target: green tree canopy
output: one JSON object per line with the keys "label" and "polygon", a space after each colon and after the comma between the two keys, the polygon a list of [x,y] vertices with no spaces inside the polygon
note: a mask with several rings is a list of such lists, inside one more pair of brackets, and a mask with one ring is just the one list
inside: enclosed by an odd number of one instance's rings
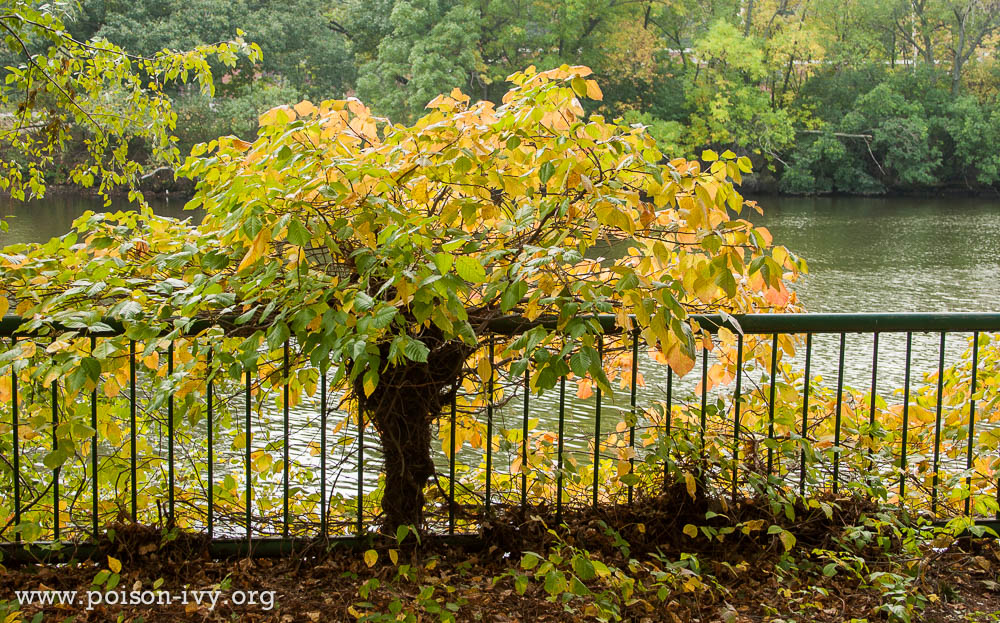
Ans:
{"label": "green tree canopy", "polygon": [[0,25],[11,64],[6,69],[4,83],[0,91],[0,107],[5,111],[0,125],[0,188],[19,199],[44,193],[44,174],[78,128],[85,129],[84,145],[88,156],[78,161],[69,173],[73,181],[86,186],[97,184],[101,191],[135,181],[142,167],[130,157],[130,149],[141,141],[158,160],[177,161],[179,156],[172,133],[176,120],[164,90],[168,83],[196,81],[207,94],[214,90],[209,58],[232,67],[241,53],[259,59],[259,48],[241,39],[198,46],[187,52],[161,50],[146,56],[137,56],[103,39],[77,40],[67,30],[57,5],[15,0],[4,2]]}

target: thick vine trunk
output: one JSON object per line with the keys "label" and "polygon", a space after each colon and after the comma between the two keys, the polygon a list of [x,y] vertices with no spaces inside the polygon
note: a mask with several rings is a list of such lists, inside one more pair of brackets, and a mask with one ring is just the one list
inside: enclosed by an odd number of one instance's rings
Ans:
{"label": "thick vine trunk", "polygon": [[[354,385],[362,412],[378,433],[384,460],[385,486],[382,502],[383,517],[382,530],[391,535],[399,525],[411,525],[420,530],[424,522],[424,487],[436,471],[431,455],[432,425],[459,387],[463,364],[473,350],[460,342],[435,343],[426,336],[420,336],[431,350],[426,363],[410,362],[400,366],[390,366],[382,370],[375,391],[366,399],[360,379]],[[388,347],[383,351],[383,361],[387,359]]]}

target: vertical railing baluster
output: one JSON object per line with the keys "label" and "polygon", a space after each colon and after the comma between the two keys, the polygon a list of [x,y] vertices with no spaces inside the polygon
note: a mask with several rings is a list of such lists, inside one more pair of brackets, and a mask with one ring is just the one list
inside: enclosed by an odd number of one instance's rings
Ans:
{"label": "vertical railing baluster", "polygon": [[[174,490],[175,480],[174,449],[174,398],[172,388],[167,398],[168,414],[168,516],[168,525],[173,528],[175,517],[175,494]],[[168,376],[172,385],[174,349],[174,343],[171,339],[168,349]]]}
{"label": "vertical railing baluster", "polygon": [[[778,334],[774,333],[772,337],[772,348],[770,368],[770,384],[769,391],[768,420],[768,440],[774,440],[775,407],[776,391],[777,358],[778,348]],[[769,481],[773,470],[773,464],[774,450],[770,443],[767,452],[767,475]]]}
{"label": "vertical railing baluster", "polygon": [[875,439],[875,435],[874,431],[875,427],[876,401],[877,381],[879,342],[879,333],[875,331],[873,342],[872,374],[871,379],[870,402],[869,425],[869,438],[870,446],[868,450],[869,460],[869,471],[874,470],[874,462],[873,451]]}
{"label": "vertical railing baluster", "polygon": [[937,388],[936,410],[935,423],[932,487],[931,512],[936,518],[937,510],[938,487],[939,481],[940,449],[940,438],[943,408],[943,378],[945,354],[945,332],[941,332],[940,337]]}
{"label": "vertical railing baluster", "polygon": [[137,467],[137,428],[136,379],[136,357],[135,340],[129,340],[129,399],[130,421],[130,478],[132,518],[133,523],[138,522]]}
{"label": "vertical railing baluster", "polygon": [[[601,436],[601,423],[602,391],[595,378],[596,394],[594,446],[593,453],[593,481],[592,504],[595,509],[598,505],[599,501],[599,472],[600,458]],[[601,369],[603,369],[603,336],[598,336],[598,354]]]}
{"label": "vertical railing baluster", "polygon": [[213,539],[214,529],[214,449],[213,436],[214,420],[213,387],[211,376],[212,356],[213,352],[210,348],[207,355],[206,364],[206,400],[207,404],[206,425],[208,453],[207,476],[208,483],[207,500],[207,527],[209,539]]}
{"label": "vertical railing baluster", "polygon": [[486,481],[485,504],[485,512],[489,514],[491,506],[492,491],[491,493],[492,471],[493,403],[494,398],[493,394],[494,372],[494,352],[495,336],[491,334],[489,340],[489,376],[487,382],[487,424],[486,447]]}
{"label": "vertical railing baluster", "polygon": [[904,502],[905,498],[905,485],[908,468],[907,446],[908,440],[909,398],[911,365],[912,335],[911,331],[906,333],[907,338],[905,356],[904,383],[904,397],[902,417],[902,428],[899,495],[901,506]]}
{"label": "vertical railing baluster", "polygon": [[844,369],[846,338],[845,333],[840,333],[840,341],[838,371],[837,392],[835,412],[835,429],[834,452],[833,479],[833,492],[836,496],[839,490],[839,474],[841,447],[842,402],[843,395]]}
{"label": "vertical railing baluster", "polygon": [[357,501],[356,534],[359,535],[363,534],[364,526],[363,520],[364,508],[364,428],[365,424],[363,411],[359,408],[358,411],[358,438],[357,493]]}
{"label": "vertical railing baluster", "polygon": [[252,401],[252,384],[250,371],[246,371],[245,376],[245,420],[244,425],[245,437],[245,518],[246,538],[249,544],[252,540],[252,481],[251,460],[252,442],[251,423]]}
{"label": "vertical railing baluster", "polygon": [[321,492],[321,510],[320,514],[321,534],[324,539],[328,538],[326,481],[327,477],[327,378],[326,371],[321,369],[321,376],[320,383],[321,387],[320,406],[321,412],[320,416],[321,432],[321,472],[320,476]]}
{"label": "vertical railing baluster", "polygon": [[289,343],[286,339],[283,350],[283,367],[282,371],[283,381],[283,505],[282,536],[287,539],[289,535],[289,480],[290,468],[289,464],[290,458],[289,448],[290,444],[290,423],[289,370]]}
{"label": "vertical railing baluster", "polygon": [[732,481],[732,504],[736,506],[738,488],[739,466],[740,418],[742,371],[744,336],[740,333],[738,337],[736,364],[736,383],[734,393],[734,415],[732,467],[733,478]]}
{"label": "vertical railing baluster", "polygon": [[[12,364],[11,368],[12,420],[12,449],[13,471],[14,517],[15,526],[20,526],[21,520],[20,461],[18,386],[18,378],[16,367]],[[11,350],[17,348],[17,338],[11,338]],[[15,541],[21,541],[20,529],[15,534]]]}
{"label": "vertical railing baluster", "polygon": [[[60,467],[58,466],[53,469],[53,514],[54,522],[53,529],[54,541],[60,540],[60,504],[59,483]],[[57,433],[58,419],[58,381],[53,380],[51,384],[52,416],[51,426],[52,434],[52,449],[54,453],[58,451],[59,446]]]}
{"label": "vertical railing baluster", "polygon": [[449,517],[448,522],[449,530],[449,534],[454,534],[455,530],[455,489],[456,467],[456,438],[457,410],[457,394],[458,386],[452,394],[450,407],[450,446],[449,469]]}
{"label": "vertical railing baluster", "polygon": [[973,352],[972,375],[970,397],[966,470],[970,472],[966,478],[966,484],[968,491],[968,496],[965,501],[965,514],[970,516],[971,512],[972,491],[971,486],[972,479],[971,472],[973,462],[974,432],[975,418],[975,394],[977,390],[978,358],[978,347],[979,331],[973,333]]}
{"label": "vertical railing baluster", "polygon": [[[98,513],[99,509],[98,504],[98,466],[98,445],[97,422],[97,384],[101,374],[99,374],[91,394],[91,426],[94,431],[91,441],[92,502],[91,507],[92,519],[91,526],[93,539],[97,542],[99,524]],[[96,346],[96,337],[91,336],[90,341],[91,356],[93,357]]]}
{"label": "vertical railing baluster", "polygon": [[561,525],[562,511],[563,462],[564,440],[565,398],[566,375],[562,375],[560,379],[558,420],[557,455],[557,474],[556,491],[557,495],[556,506],[556,523]]}
{"label": "vertical railing baluster", "polygon": [[[640,333],[638,329],[634,329],[632,335],[632,357],[631,380],[630,411],[629,434],[629,440],[630,454],[629,461],[630,469],[629,473],[634,475],[635,428],[637,420],[637,393],[639,358],[638,353],[639,337]],[[633,485],[629,484],[627,489],[628,503],[632,504],[634,495]]]}
{"label": "vertical railing baluster", "polygon": [[701,380],[700,411],[699,448],[701,463],[701,468],[705,470],[706,452],[707,407],[707,389],[708,379],[707,375],[708,363],[708,349],[703,344]]}
{"label": "vertical railing baluster", "polygon": [[664,478],[664,492],[670,484],[670,470],[671,462],[670,455],[672,447],[672,409],[673,377],[672,370],[668,365],[667,370],[667,391],[666,402],[665,425],[665,436],[664,445],[665,449]]}
{"label": "vertical railing baluster", "polygon": [[527,479],[528,457],[529,414],[530,402],[530,372],[526,369],[524,373],[524,390],[522,419],[521,474],[521,508],[524,509],[527,505]]}
{"label": "vertical railing baluster", "polygon": [[799,489],[800,495],[804,495],[805,491],[806,471],[806,453],[805,446],[808,433],[808,413],[810,390],[810,372],[812,341],[812,333],[806,333],[806,356],[804,376],[802,419],[801,440],[802,448],[800,451],[800,478]]}

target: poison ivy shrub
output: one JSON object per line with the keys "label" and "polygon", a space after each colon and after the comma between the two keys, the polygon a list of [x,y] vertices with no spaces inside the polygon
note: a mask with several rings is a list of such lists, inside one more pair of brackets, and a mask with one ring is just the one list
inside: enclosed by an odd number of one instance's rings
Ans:
{"label": "poison ivy shrub", "polygon": [[187,90],[174,97],[173,103],[178,123],[175,132],[178,139],[178,146],[182,153],[189,153],[194,144],[203,143],[223,135],[249,136],[257,132],[259,113],[279,105],[295,103],[301,98],[298,90],[290,86],[284,80],[264,78],[253,83],[240,85],[223,95],[214,98],[195,90]]}
{"label": "poison ivy shrub", "polygon": [[[318,373],[328,373],[332,391],[345,391],[352,407],[379,435],[384,463],[384,528],[423,524],[424,485],[436,470],[430,455],[431,425],[461,390],[490,401],[495,370],[488,352],[515,378],[527,373],[532,391],[550,388],[571,372],[612,394],[611,382],[599,355],[604,329],[594,316],[608,313],[623,332],[635,331],[680,376],[690,371],[706,337],[687,315],[692,311],[742,312],[798,309],[786,284],[805,264],[740,215],[757,204],[745,201],[735,186],[749,170],[749,159],[706,151],[700,161],[666,158],[647,131],[586,114],[580,100],[603,97],[588,68],[565,66],[541,73],[532,68],[509,76],[513,86],[500,105],[472,101],[457,89],[430,101],[427,114],[410,126],[375,117],[357,98],[275,108],[261,115],[255,141],[227,137],[196,147],[182,172],[200,180],[191,206],[205,210],[203,222],[194,225],[148,214],[84,215],[73,234],[48,244],[17,247],[1,258],[0,292],[11,298],[30,329],[44,331],[55,321],[70,327],[37,370],[40,379],[68,374],[67,391],[91,391],[101,375],[126,365],[127,339],[174,341],[193,331],[213,339],[185,342],[192,353],[163,375],[161,395],[185,387],[185,400],[197,405],[198,379],[225,373],[237,381],[249,372],[265,387],[298,394],[315,385]],[[108,339],[93,353],[75,343],[76,330],[99,326],[105,316],[124,323],[127,337]],[[490,326],[511,315],[524,331],[513,338],[496,338]],[[310,369],[289,379],[277,363],[285,356]],[[67,445],[79,433],[66,427]]]}

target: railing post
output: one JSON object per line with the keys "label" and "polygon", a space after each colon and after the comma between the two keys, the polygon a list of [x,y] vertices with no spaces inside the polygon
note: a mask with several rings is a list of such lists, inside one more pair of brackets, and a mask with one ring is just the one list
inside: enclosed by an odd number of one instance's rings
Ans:
{"label": "railing post", "polygon": [[[168,520],[168,526],[173,527],[175,519],[175,491],[174,493],[175,479],[174,448],[174,400],[172,388],[167,399],[168,411]],[[171,341],[168,348],[168,377],[171,377],[172,384],[174,349],[174,343]]]}
{"label": "railing post", "polygon": [[207,492],[207,527],[209,538],[213,538],[214,528],[214,454],[213,431],[214,425],[213,385],[211,377],[212,351],[210,346],[206,360],[206,399],[207,403],[206,424],[208,453],[207,476],[208,483]]}
{"label": "railing post", "polygon": [[806,333],[806,355],[805,368],[803,380],[803,395],[802,418],[801,440],[802,448],[800,451],[800,473],[799,492],[803,497],[805,493],[806,471],[806,452],[805,448],[808,432],[808,414],[810,390],[810,370],[812,343],[812,333]]}
{"label": "railing post", "polygon": [[737,500],[739,471],[738,470],[739,462],[740,420],[743,350],[743,335],[739,333],[736,362],[736,377],[734,393],[734,416],[732,466],[732,502],[735,507]]}
{"label": "railing post", "polygon": [[[773,442],[774,438],[776,386],[777,359],[778,347],[778,334],[774,333],[772,337],[771,362],[770,365],[770,379],[768,413],[768,440]],[[767,449],[767,475],[769,481],[773,471],[773,465],[774,449],[769,445]]]}
{"label": "railing post", "polygon": [[137,411],[136,396],[136,352],[134,340],[129,340],[129,400],[130,422],[130,486],[132,517],[133,524],[138,522],[137,486],[137,424],[136,415]]}
{"label": "railing post", "polygon": [[834,495],[838,494],[840,475],[841,435],[841,423],[843,396],[844,370],[844,365],[846,338],[845,334],[841,332],[840,337],[836,406],[835,411],[835,430],[834,453],[833,482],[833,491]]}
{"label": "railing post", "polygon": [[289,364],[289,344],[286,339],[283,350],[283,366],[282,370],[283,384],[283,505],[282,535],[286,540],[289,535],[289,490],[290,468],[289,464],[290,456],[289,448],[290,430]]}
{"label": "railing post", "polygon": [[[92,520],[91,528],[93,537],[96,543],[98,539],[99,518],[98,515],[99,510],[98,497],[99,488],[98,483],[99,473],[97,419],[97,386],[98,380],[95,380],[95,385],[91,395],[91,426],[94,431],[91,442],[92,502],[91,508]],[[90,341],[91,356],[93,356],[96,346],[96,338],[91,336]]]}
{"label": "railing post", "polygon": [[971,471],[973,463],[973,457],[975,422],[975,407],[976,401],[974,397],[977,390],[978,360],[978,351],[979,331],[973,333],[973,351],[972,374],[970,393],[969,410],[968,437],[966,468],[969,473],[966,478],[966,484],[968,491],[968,496],[965,501],[965,514],[970,516],[971,512],[972,491],[971,486],[972,480]]}
{"label": "railing post", "polygon": [[489,377],[487,381],[487,424],[486,447],[486,480],[485,513],[489,514],[491,507],[492,490],[491,492],[492,460],[493,414],[494,407],[493,403],[494,373],[494,335],[491,334],[489,340]]}
{"label": "railing post", "polygon": [[907,332],[907,338],[905,355],[904,388],[904,400],[903,405],[901,450],[899,496],[901,506],[904,502],[905,498],[905,486],[908,469],[907,447],[908,441],[909,400],[910,384],[912,339],[912,333]]}
{"label": "railing post", "polygon": [[[595,425],[593,457],[593,482],[592,505],[595,509],[599,503],[599,484],[600,454],[602,430],[601,425],[602,391],[595,378],[596,393],[595,414]],[[598,335],[598,346],[597,350],[601,369],[603,370],[603,337]]]}
{"label": "railing post", "polygon": [[[21,522],[20,458],[19,423],[19,405],[18,376],[16,370],[12,365],[11,379],[12,389],[12,447],[14,503],[14,524],[19,527]],[[21,536],[19,528],[15,534],[15,540],[20,542]],[[11,339],[11,349],[17,348],[16,338]]]}
{"label": "railing post", "polygon": [[245,436],[245,519],[246,539],[249,544],[252,540],[252,481],[251,456],[252,444],[251,421],[252,399],[252,390],[251,375],[250,371],[245,371],[245,420],[244,424]]}
{"label": "railing post", "polygon": [[937,393],[935,422],[932,488],[931,512],[936,518],[937,512],[940,456],[940,439],[943,405],[943,378],[945,354],[945,332],[941,332],[940,336],[939,357],[937,379]]}
{"label": "railing post", "polygon": [[[629,455],[630,474],[634,474],[635,429],[637,418],[637,391],[639,359],[638,349],[640,333],[638,329],[634,329],[632,335],[632,357],[631,380],[630,411],[629,439],[630,457]],[[628,501],[630,505],[633,501],[633,485],[629,484],[627,489]]]}

